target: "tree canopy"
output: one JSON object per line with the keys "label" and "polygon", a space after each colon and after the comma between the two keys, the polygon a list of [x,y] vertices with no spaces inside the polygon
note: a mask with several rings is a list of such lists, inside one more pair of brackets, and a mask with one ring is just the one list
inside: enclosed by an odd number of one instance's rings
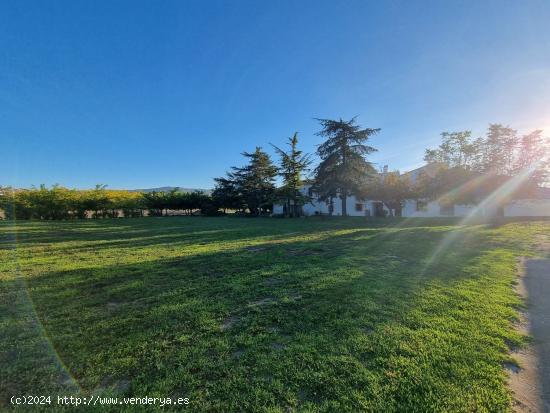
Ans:
{"label": "tree canopy", "polygon": [[436,149],[426,149],[424,160],[429,163],[441,163],[450,168],[458,167],[468,170],[486,174],[509,176],[516,175],[521,169],[532,168],[531,179],[539,185],[544,184],[548,177],[549,161],[549,143],[548,138],[543,138],[541,130],[536,130],[522,137],[518,136],[517,131],[508,126],[500,124],[490,124],[485,136],[473,139],[470,131],[446,132],[441,133],[442,142]]}
{"label": "tree canopy", "polygon": [[222,207],[227,208],[237,207],[237,209],[247,210],[254,215],[259,215],[265,212],[271,211],[274,200],[275,188],[275,179],[278,173],[277,167],[272,163],[271,159],[267,153],[263,151],[261,147],[256,147],[255,152],[243,152],[242,155],[248,160],[247,164],[241,167],[232,167],[230,172],[226,173],[226,177],[216,178],[216,188],[214,191],[214,198],[223,203]]}
{"label": "tree canopy", "polygon": [[336,197],[340,197],[342,205],[342,215],[347,216],[347,206],[346,197],[355,194],[364,194],[368,179],[377,172],[365,156],[377,150],[374,147],[367,145],[368,140],[381,130],[372,128],[363,128],[356,124],[356,119],[352,117],[350,121],[325,119],[317,119],[323,128],[316,135],[326,138],[325,142],[318,146],[317,153],[321,161],[315,171],[315,181],[313,189],[322,200],[331,200]]}
{"label": "tree canopy", "polygon": [[140,217],[146,215],[157,216],[168,215],[168,211],[181,211],[187,214],[191,214],[196,211],[209,215],[214,214],[214,203],[209,195],[198,192],[182,192],[177,189],[167,192],[149,192],[145,193],[120,190],[108,190],[105,185],[97,185],[94,189],[86,190],[68,189],[59,185],[55,185],[49,188],[42,184],[39,188],[24,189],[2,188],[0,192],[0,207],[8,219],[32,219],[55,220],[94,218]]}
{"label": "tree canopy", "polygon": [[548,183],[549,161],[549,152],[548,139],[543,137],[540,129],[519,137],[515,129],[499,124],[490,124],[485,136],[473,140],[470,131],[442,133],[442,141],[438,148],[426,150],[425,159],[428,163],[440,165],[437,172],[431,176],[423,175],[417,184],[417,190],[427,198],[436,199],[446,203],[477,203],[496,191],[517,176],[522,176],[522,181],[508,190],[506,196],[502,197],[502,202],[515,197],[535,197],[539,187]]}
{"label": "tree canopy", "polygon": [[303,184],[303,175],[307,170],[312,161],[310,155],[298,149],[298,133],[296,132],[291,138],[289,138],[287,144],[291,149],[287,152],[274,145],[272,145],[280,158],[279,175],[282,177],[283,183],[276,193],[276,198],[284,202],[285,208],[285,215],[293,217],[301,215],[301,207],[311,199],[300,190]]}
{"label": "tree canopy", "polygon": [[400,216],[405,200],[415,198],[416,194],[408,176],[400,174],[398,170],[391,172],[383,173],[373,179],[370,180],[367,189],[369,198],[380,201],[391,211],[390,214],[394,216]]}
{"label": "tree canopy", "polygon": [[[504,199],[537,197],[541,193],[540,186],[549,186],[550,170],[550,141],[541,130],[535,130],[520,137],[515,129],[498,123],[490,124],[484,136],[475,138],[470,130],[441,133],[441,143],[435,148],[426,149],[424,158],[431,172],[422,174],[412,183],[408,174],[400,175],[398,171],[377,173],[367,156],[377,150],[369,144],[370,138],[379,132],[380,128],[362,128],[353,117],[349,120],[317,119],[322,129],[316,134],[324,139],[315,152],[321,160],[314,170],[314,178],[308,194],[304,192],[305,174],[309,171],[312,161],[311,156],[298,148],[298,132],[289,138],[285,150],[271,144],[279,158],[279,165],[274,165],[269,155],[258,146],[254,152],[242,152],[247,162],[242,167],[231,167],[224,177],[215,178],[215,188],[211,196],[200,192],[188,193],[178,190],[144,193],[107,189],[104,184],[88,190],[68,189],[59,185],[26,189],[0,187],[0,207],[5,217],[21,219],[59,219],[152,216],[165,216],[175,213],[217,215],[220,209],[259,215],[270,213],[274,202],[283,203],[286,216],[301,216],[303,205],[310,201],[313,193],[319,200],[329,202],[332,207],[335,198],[341,198],[342,215],[347,215],[347,197],[355,194],[356,198],[380,201],[397,216],[407,198],[437,199],[443,203],[478,203],[507,184]],[[283,183],[277,189],[275,184],[278,175]]]}

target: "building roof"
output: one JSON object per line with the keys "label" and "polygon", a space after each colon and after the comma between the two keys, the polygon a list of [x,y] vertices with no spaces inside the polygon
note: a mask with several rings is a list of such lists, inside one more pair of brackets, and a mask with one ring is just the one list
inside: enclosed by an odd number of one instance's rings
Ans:
{"label": "building roof", "polygon": [[422,166],[407,172],[403,173],[404,176],[417,176],[422,173],[424,173],[431,177],[434,177],[439,169],[440,169],[445,165],[441,163],[429,163]]}

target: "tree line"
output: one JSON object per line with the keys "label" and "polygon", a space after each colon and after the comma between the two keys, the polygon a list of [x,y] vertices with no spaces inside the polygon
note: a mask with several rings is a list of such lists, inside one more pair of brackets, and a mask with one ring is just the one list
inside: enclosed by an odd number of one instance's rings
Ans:
{"label": "tree line", "polygon": [[[362,128],[353,117],[349,120],[317,119],[321,127],[317,135],[325,139],[317,148],[316,154],[320,161],[316,167],[311,170],[312,157],[298,149],[297,133],[289,139],[287,151],[274,147],[279,158],[279,165],[274,165],[268,154],[259,147],[252,153],[243,153],[248,162],[244,167],[232,167],[226,176],[215,179],[216,185],[214,196],[224,208],[246,211],[256,215],[270,212],[274,202],[283,205],[285,216],[299,216],[303,206],[311,200],[312,196],[328,203],[330,212],[338,199],[341,204],[342,215],[347,215],[347,196],[354,195],[359,199],[368,199],[380,201],[395,215],[399,215],[406,199],[439,200],[442,204],[469,203],[478,203],[514,177],[522,174],[526,175],[520,185],[507,193],[508,199],[516,196],[535,197],[540,186],[548,183],[550,166],[548,138],[543,137],[543,130],[536,130],[520,137],[515,129],[499,124],[490,124],[485,137],[472,138],[472,131],[445,132],[441,133],[441,143],[436,149],[426,149],[424,160],[430,166],[414,180],[410,174],[400,174],[398,170],[378,172],[367,157],[378,149],[369,145],[370,138],[380,132],[380,128]],[[282,185],[276,189],[274,182],[278,174],[282,180]],[[311,185],[308,194],[301,190],[305,182]],[[307,172],[313,172],[309,178]]]}
{"label": "tree line", "polygon": [[[302,216],[302,207],[314,198],[328,203],[330,212],[335,202],[339,200],[343,216],[347,215],[347,197],[354,194],[357,198],[381,201],[393,215],[398,215],[406,199],[439,200],[444,203],[477,203],[516,176],[524,174],[523,182],[507,196],[533,196],[541,185],[548,183],[549,174],[548,141],[539,129],[520,137],[512,127],[491,123],[484,137],[473,138],[471,131],[445,132],[441,133],[441,144],[436,148],[426,149],[424,159],[430,167],[414,181],[409,174],[400,174],[398,170],[378,172],[368,157],[377,150],[368,143],[381,129],[360,127],[353,118],[349,120],[317,119],[321,130],[316,134],[324,140],[317,148],[315,154],[320,162],[312,169],[313,157],[299,148],[298,133],[288,139],[286,149],[271,144],[279,159],[276,165],[267,152],[258,147],[252,152],[242,152],[246,162],[243,166],[232,166],[224,177],[215,178],[215,188],[210,195],[203,193],[186,193],[178,191],[144,193],[109,190],[100,185],[91,190],[70,190],[60,186],[34,188],[30,190],[0,189],[0,207],[8,218],[29,219],[66,219],[75,218],[134,217],[147,215],[162,216],[174,211],[189,214],[218,215],[229,211],[256,216],[272,214],[274,203],[283,205],[284,215],[290,217]],[[307,183],[310,189],[306,193],[302,187]],[[276,186],[277,176],[282,185]]]}
{"label": "tree line", "polygon": [[[309,201],[309,197],[301,191],[304,175],[307,171],[312,161],[310,155],[298,149],[298,134],[296,133],[286,142],[289,147],[286,151],[272,144],[280,159],[279,166],[275,165],[268,154],[258,147],[251,153],[245,152],[241,154],[249,161],[246,165],[239,167],[233,166],[224,177],[215,178],[216,185],[212,195],[214,201],[224,209],[231,209],[256,215],[270,213],[274,203],[279,202],[283,203],[289,216],[300,216],[300,207]],[[275,183],[277,176],[282,177],[282,185],[277,189]]]}
{"label": "tree line", "polygon": [[[314,194],[321,200],[332,203],[335,198],[341,198],[343,215],[346,215],[346,197],[363,191],[366,182],[376,174],[376,170],[365,156],[377,150],[366,144],[370,137],[381,129],[363,128],[356,124],[356,119],[346,120],[317,119],[322,129],[316,134],[326,140],[317,148],[316,155],[320,158],[320,162],[312,171],[312,157],[298,148],[298,136],[296,132],[288,141],[287,151],[272,144],[279,158],[279,165],[275,165],[268,154],[259,147],[252,153],[244,152],[243,155],[249,162],[243,167],[231,167],[226,176],[215,179],[216,186],[212,195],[226,208],[233,208],[259,215],[272,212],[273,203],[281,203],[284,207],[284,215],[292,217],[302,215],[302,206],[309,202]],[[301,190],[305,182],[311,182],[311,190],[308,194]],[[275,182],[278,175],[281,179],[283,184],[276,189]],[[307,175],[311,171],[315,177],[308,180]]]}
{"label": "tree line", "polygon": [[167,192],[136,192],[121,190],[109,190],[103,185],[97,185],[93,190],[84,190],[68,189],[58,185],[53,185],[50,189],[42,184],[39,188],[25,189],[0,188],[0,208],[4,213],[7,219],[32,219],[55,220],[93,218],[140,217],[147,215],[152,216],[159,216],[168,215],[169,211],[182,213],[190,215],[196,213],[207,215],[213,215],[217,214],[218,209],[214,204],[211,196],[201,192],[180,192],[177,188]]}
{"label": "tree line", "polygon": [[530,181],[540,185],[548,181],[548,138],[543,137],[543,130],[535,130],[522,136],[518,135],[517,131],[508,126],[504,126],[500,124],[490,124],[485,137],[472,138],[472,131],[446,132],[441,133],[441,143],[438,148],[426,150],[424,160],[429,163],[441,163],[451,168],[456,167],[469,171],[505,176],[512,176],[516,175],[526,168],[533,168],[529,176]]}
{"label": "tree line", "polygon": [[484,137],[473,138],[471,131],[445,132],[441,133],[441,144],[436,148],[426,150],[424,160],[429,164],[437,166],[437,171],[432,177],[421,177],[420,183],[423,196],[430,199],[439,198],[446,203],[477,203],[515,178],[517,183],[503,195],[501,201],[505,202],[513,198],[530,198],[537,197],[541,187],[548,184],[550,175],[550,140],[543,136],[543,130],[536,130],[520,136],[514,128],[500,124],[490,124]]}

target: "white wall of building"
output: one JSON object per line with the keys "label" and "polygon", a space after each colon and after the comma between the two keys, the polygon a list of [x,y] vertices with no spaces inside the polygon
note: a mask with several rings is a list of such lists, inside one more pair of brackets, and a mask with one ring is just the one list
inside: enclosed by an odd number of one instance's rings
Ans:
{"label": "white wall of building", "polygon": [[[495,205],[455,205],[453,215],[443,215],[439,203],[435,201],[428,202],[423,210],[417,211],[417,200],[406,200],[403,210],[402,216],[407,217],[438,217],[451,216],[460,217],[473,216],[486,217],[497,215],[498,207]],[[520,200],[512,201],[503,207],[504,216],[511,217],[546,217],[550,216],[550,199],[537,199],[535,200]]]}
{"label": "white wall of building", "polygon": [[306,216],[319,214],[323,214],[325,215],[329,213],[329,211],[328,204],[325,202],[313,199],[310,203],[304,205],[303,207],[303,211]]}
{"label": "white wall of building", "polygon": [[483,216],[486,211],[483,209],[476,209],[477,205],[456,205],[445,213],[445,211],[437,201],[432,201],[428,202],[423,210],[417,210],[417,200],[406,200],[402,215],[404,217],[450,217],[448,216],[461,217],[472,216],[476,215]]}
{"label": "white wall of building", "polygon": [[281,204],[274,204],[273,207],[273,214],[278,215],[284,214],[283,213],[283,205]]}
{"label": "white wall of building", "polygon": [[513,201],[504,207],[504,215],[511,217],[519,217],[523,216],[528,217],[543,217],[550,216],[550,199],[528,199],[524,200],[519,200]]}
{"label": "white wall of building", "polygon": [[[402,217],[444,217],[448,216],[461,217],[471,216],[488,217],[496,215],[498,209],[496,205],[456,205],[450,210],[442,209],[438,201],[432,201],[428,202],[419,210],[417,207],[417,200],[406,200],[402,212]],[[513,201],[504,206],[503,210],[504,216],[511,217],[550,217],[550,199],[528,199]],[[358,199],[354,196],[347,197],[347,212],[349,216],[374,216],[375,209],[374,205],[376,201]],[[329,206],[327,202],[321,201],[314,198],[311,202],[303,206],[304,215],[309,216],[320,214],[329,215]],[[333,216],[342,216],[341,201],[338,197],[333,200]],[[279,204],[274,204],[274,214],[283,214],[283,206]],[[306,194],[309,190],[309,186],[302,188],[302,193]],[[362,209],[357,211],[356,204],[360,204]],[[390,212],[384,205],[383,209],[388,213]]]}
{"label": "white wall of building", "polygon": [[[347,198],[347,216],[374,216],[374,205],[375,201],[369,200],[362,200],[353,195],[348,197]],[[329,215],[329,202],[321,201],[313,197],[312,201],[303,206],[303,212],[305,216],[309,216],[321,214],[325,215]],[[342,214],[341,198],[334,198],[333,203],[333,216],[341,216]],[[274,214],[283,214],[284,209],[282,204],[274,204],[273,211]],[[308,194],[310,186],[308,185],[301,189],[302,194]],[[388,207],[383,206],[384,210],[389,213]],[[358,203],[361,207],[357,208]]]}
{"label": "white wall of building", "polygon": [[422,210],[417,210],[417,200],[408,200],[404,202],[404,206],[402,210],[402,217],[433,217],[440,216],[440,205],[436,202],[428,202]]}

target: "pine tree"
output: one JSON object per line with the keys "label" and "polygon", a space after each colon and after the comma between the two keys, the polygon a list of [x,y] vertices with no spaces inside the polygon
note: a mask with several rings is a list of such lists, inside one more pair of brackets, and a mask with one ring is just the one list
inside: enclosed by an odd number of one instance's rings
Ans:
{"label": "pine tree", "polygon": [[307,169],[311,162],[310,156],[297,148],[298,141],[297,132],[287,141],[291,149],[287,152],[274,145],[272,145],[280,158],[279,174],[283,180],[283,185],[277,192],[277,197],[285,202],[286,210],[286,214],[292,217],[301,215],[301,207],[311,199],[307,196],[299,191],[302,186],[302,175]]}
{"label": "pine tree", "polygon": [[225,213],[227,209],[240,210],[244,209],[244,201],[242,195],[239,190],[237,183],[234,177],[231,173],[228,173],[226,177],[215,178],[216,185],[212,195],[213,202],[220,208],[222,208]]}
{"label": "pine tree", "polygon": [[245,202],[250,212],[256,215],[260,215],[262,211],[270,210],[274,197],[275,187],[274,182],[278,172],[276,167],[272,162],[268,154],[262,151],[260,147],[256,147],[256,151],[251,153],[245,152],[242,155],[249,159],[249,163],[243,167],[233,167],[231,175],[234,177],[235,183]]}
{"label": "pine tree", "polygon": [[317,155],[321,158],[321,162],[315,171],[315,183],[313,190],[318,194],[320,199],[332,201],[334,197],[341,197],[342,215],[347,216],[347,196],[354,194],[362,194],[367,184],[368,178],[376,173],[371,163],[366,160],[365,156],[377,150],[365,144],[369,138],[381,129],[363,128],[355,124],[355,117],[348,121],[341,120],[318,119],[323,129],[316,135],[327,138],[325,142],[318,147]]}

